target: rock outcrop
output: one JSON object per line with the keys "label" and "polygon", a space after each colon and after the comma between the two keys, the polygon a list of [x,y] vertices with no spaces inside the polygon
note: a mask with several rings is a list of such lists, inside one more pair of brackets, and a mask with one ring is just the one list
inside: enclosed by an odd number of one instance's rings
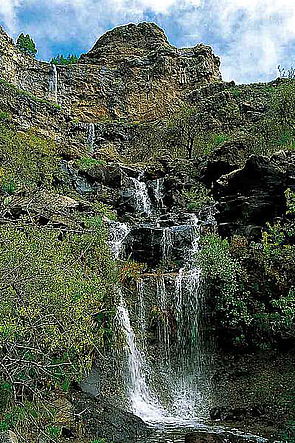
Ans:
{"label": "rock outcrop", "polygon": [[200,44],[190,49],[178,49],[170,45],[164,33],[157,25],[150,23],[122,26],[110,31],[100,38],[91,51],[81,57],[78,63],[70,66],[52,66],[34,59],[21,53],[1,28],[0,37],[0,76],[5,80],[43,99],[51,100],[66,108],[71,115],[83,122],[94,122],[107,117],[134,120],[151,120],[165,116],[183,105],[189,93],[202,85],[221,81],[219,67],[220,63],[210,47]]}
{"label": "rock outcrop", "polygon": [[218,218],[220,229],[223,235],[231,235],[234,233],[242,233],[250,236],[260,236],[262,226],[268,221],[273,221],[276,217],[280,217],[286,212],[286,201],[284,193],[287,188],[295,189],[295,162],[294,153],[282,151],[275,154],[270,158],[253,155],[248,159],[243,167],[221,177],[217,182],[216,186],[215,197],[220,201],[219,208],[220,212]]}

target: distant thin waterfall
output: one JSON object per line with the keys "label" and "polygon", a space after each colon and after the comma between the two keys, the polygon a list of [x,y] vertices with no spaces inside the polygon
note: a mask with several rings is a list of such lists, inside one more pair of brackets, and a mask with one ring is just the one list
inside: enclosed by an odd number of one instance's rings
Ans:
{"label": "distant thin waterfall", "polygon": [[152,182],[156,204],[158,210],[162,209],[164,206],[164,188],[163,186],[164,180],[163,178],[159,178],[154,181],[152,181]]}
{"label": "distant thin waterfall", "polygon": [[93,153],[95,141],[95,127],[94,123],[89,123],[88,127],[87,140],[87,144],[89,145],[91,153],[92,151]]}
{"label": "distant thin waterfall", "polygon": [[50,93],[54,95],[55,102],[58,104],[58,75],[57,66],[54,64],[52,64],[52,70],[51,77],[49,81],[49,89]]}

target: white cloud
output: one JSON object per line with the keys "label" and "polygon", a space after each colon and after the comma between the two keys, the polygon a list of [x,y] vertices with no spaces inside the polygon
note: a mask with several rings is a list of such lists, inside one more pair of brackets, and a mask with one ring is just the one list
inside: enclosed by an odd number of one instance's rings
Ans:
{"label": "white cloud", "polygon": [[[234,79],[241,82],[273,78],[276,73],[276,68],[279,63],[288,67],[292,64],[291,48],[295,43],[295,0],[123,0],[0,0],[0,23],[4,24],[9,33],[15,36],[17,32],[30,32],[37,41],[42,57],[50,57],[53,45],[57,43],[61,46],[72,41],[86,51],[105,30],[124,23],[138,22],[150,17],[167,30],[173,43],[177,45],[193,45],[201,41],[207,44],[212,44],[217,54],[221,56],[223,75],[226,80]],[[27,20],[26,10],[29,6],[39,11],[38,21]]]}
{"label": "white cloud", "polygon": [[6,27],[6,29],[12,33],[14,33],[16,26],[16,10],[17,8],[20,4],[20,0],[1,0],[0,5],[0,19],[2,20]]}

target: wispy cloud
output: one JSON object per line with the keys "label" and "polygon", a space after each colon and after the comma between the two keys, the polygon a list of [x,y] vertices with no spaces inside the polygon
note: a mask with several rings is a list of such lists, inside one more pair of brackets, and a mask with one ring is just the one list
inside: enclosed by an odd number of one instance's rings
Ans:
{"label": "wispy cloud", "polygon": [[289,0],[109,0],[41,0],[0,0],[0,21],[14,37],[20,32],[29,32],[37,42],[41,58],[48,58],[60,51],[71,51],[80,52],[88,50],[98,37],[107,30],[115,26],[130,22],[138,22],[143,20],[154,21],[164,28],[173,44],[180,46],[193,45],[202,41],[213,46],[216,53],[221,56],[223,77],[227,80],[233,79],[240,82],[246,82],[272,79],[276,74],[276,66],[281,64],[287,67],[292,64],[293,48],[295,48],[295,0]]}

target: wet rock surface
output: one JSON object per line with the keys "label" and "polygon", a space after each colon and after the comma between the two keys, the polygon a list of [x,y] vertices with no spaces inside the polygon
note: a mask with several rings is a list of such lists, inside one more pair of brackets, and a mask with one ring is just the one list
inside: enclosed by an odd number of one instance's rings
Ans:
{"label": "wet rock surface", "polygon": [[72,395],[71,400],[76,414],[82,419],[86,433],[93,439],[97,439],[104,438],[112,441],[115,443],[122,443],[136,441],[141,436],[148,435],[148,429],[146,424],[139,418],[128,412],[122,410],[112,405],[102,397],[96,397],[80,392]]}

